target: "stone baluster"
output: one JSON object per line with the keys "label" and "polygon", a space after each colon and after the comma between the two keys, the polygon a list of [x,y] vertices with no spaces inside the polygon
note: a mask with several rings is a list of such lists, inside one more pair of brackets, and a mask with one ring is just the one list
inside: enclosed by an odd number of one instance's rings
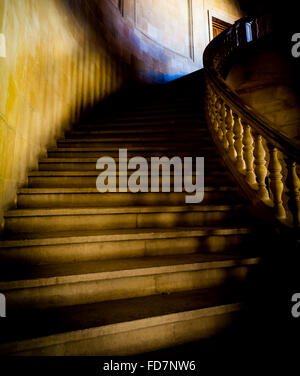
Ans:
{"label": "stone baluster", "polygon": [[268,191],[266,187],[266,175],[267,177],[266,158],[265,160],[266,153],[263,144],[263,139],[261,135],[256,135],[255,137],[254,148],[254,153],[255,161],[254,159],[255,168],[254,168],[258,185],[258,196],[259,196],[261,200],[268,200],[269,196]]}
{"label": "stone baluster", "polygon": [[245,163],[246,175],[246,182],[251,186],[257,185],[256,184],[256,179],[254,171],[254,142],[251,131],[251,127],[249,125],[245,125],[244,129],[243,138],[243,155]]}
{"label": "stone baluster", "polygon": [[229,157],[233,160],[235,160],[236,156],[236,153],[234,147],[234,137],[233,128],[234,120],[232,110],[227,106],[226,111],[227,109],[226,122],[226,129],[227,131],[226,136],[227,140],[228,152]]}
{"label": "stone baluster", "polygon": [[[211,123],[214,127],[215,123],[216,111],[215,105],[216,107],[216,102],[217,98],[215,94],[211,88],[210,97],[210,117]],[[218,130],[214,128],[215,132],[216,131]]]}
{"label": "stone baluster", "polygon": [[245,167],[245,163],[243,157],[243,126],[241,118],[235,114],[234,115],[234,123],[233,127],[234,137],[234,146],[236,153],[236,164],[239,171],[244,171]]}
{"label": "stone baluster", "polygon": [[300,224],[300,180],[297,174],[297,164],[293,161],[288,158],[285,159],[287,166],[287,178],[286,183],[288,190],[287,196],[289,197],[288,206],[292,214],[293,218],[294,226],[299,228]]}
{"label": "stone baluster", "polygon": [[216,136],[218,134],[219,126],[219,119],[218,108],[219,104],[217,95],[214,91],[213,93],[213,123],[213,128],[215,132]]}
{"label": "stone baluster", "polygon": [[269,143],[270,158],[269,167],[270,176],[269,174],[270,182],[270,188],[273,196],[274,208],[276,218],[281,219],[286,218],[286,213],[283,204],[282,197],[284,186],[282,180],[282,167],[278,157],[278,149]]}
{"label": "stone baluster", "polygon": [[213,116],[212,111],[213,108],[212,103],[212,90],[209,84],[207,85],[206,100],[205,104],[207,107],[208,115],[211,122],[213,125],[212,116]]}
{"label": "stone baluster", "polygon": [[222,130],[223,137],[222,138],[222,144],[225,150],[229,149],[228,148],[228,141],[226,135],[226,116],[227,114],[225,102],[222,102],[220,116],[220,123]]}
{"label": "stone baluster", "polygon": [[220,98],[218,98],[216,104],[216,108],[215,123],[214,129],[216,129],[217,134],[220,141],[222,140],[223,136],[222,123],[221,118],[221,114],[222,102]]}

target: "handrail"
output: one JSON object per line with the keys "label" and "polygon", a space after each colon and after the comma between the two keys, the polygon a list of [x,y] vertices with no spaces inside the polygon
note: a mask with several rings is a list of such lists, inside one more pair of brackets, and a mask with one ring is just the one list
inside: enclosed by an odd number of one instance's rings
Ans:
{"label": "handrail", "polygon": [[268,16],[260,16],[255,18],[246,17],[237,21],[229,28],[215,38],[207,47],[204,53],[204,66],[206,77],[206,116],[212,136],[228,167],[248,197],[255,203],[259,203],[273,212],[272,216],[285,225],[299,228],[300,222],[300,181],[299,176],[300,146],[279,132],[275,125],[246,104],[239,97],[226,83],[223,76],[230,63],[233,54],[253,42],[273,32],[272,18]]}

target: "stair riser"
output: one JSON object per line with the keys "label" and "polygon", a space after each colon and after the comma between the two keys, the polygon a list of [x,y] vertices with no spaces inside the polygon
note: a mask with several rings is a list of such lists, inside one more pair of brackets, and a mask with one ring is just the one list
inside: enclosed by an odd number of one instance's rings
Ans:
{"label": "stair riser", "polygon": [[191,115],[185,114],[182,115],[174,113],[168,113],[164,114],[158,114],[150,115],[146,114],[142,116],[138,115],[122,117],[123,116],[112,118],[107,118],[97,120],[91,119],[93,124],[100,124],[98,125],[107,124],[121,124],[126,126],[126,124],[147,123],[153,123],[158,125],[162,123],[175,122],[179,122],[184,124],[192,122],[194,123],[200,121],[204,121],[204,117],[192,114]]}
{"label": "stair riser", "polygon": [[5,270],[5,263],[10,263],[15,266],[17,262],[30,265],[81,262],[97,260],[101,260],[131,258],[147,256],[160,256],[190,254],[200,252],[214,252],[219,253],[228,251],[232,252],[243,246],[245,250],[251,247],[253,237],[249,234],[236,234],[232,235],[212,235],[170,238],[156,239],[150,239],[122,240],[87,243],[34,246],[21,246],[17,248],[0,248],[0,254],[2,266]]}
{"label": "stair riser", "polygon": [[83,130],[83,129],[87,130],[110,129],[108,130],[117,129],[122,129],[131,128],[135,127],[139,129],[145,127],[156,127],[160,128],[162,126],[168,126],[172,127],[173,126],[180,127],[184,128],[197,125],[200,127],[204,125],[204,118],[198,119],[174,119],[166,120],[168,119],[154,120],[149,119],[130,121],[118,121],[114,122],[110,120],[94,123],[89,123],[79,126],[81,127],[76,127],[76,130]]}
{"label": "stair riser", "polygon": [[217,334],[226,328],[237,318],[238,313],[237,309],[229,310],[225,313],[207,314],[198,318],[187,319],[185,312],[177,314],[178,318],[175,322],[166,322],[165,316],[161,316],[161,323],[158,322],[155,326],[145,323],[145,327],[140,327],[139,321],[135,322],[137,327],[130,330],[121,331],[108,334],[96,335],[97,328],[91,331],[90,338],[83,334],[75,341],[71,338],[67,339],[63,342],[49,346],[49,344],[44,345],[40,345],[38,340],[34,344],[30,344],[27,348],[22,346],[24,350],[17,352],[17,346],[12,346],[9,354],[21,356],[127,356],[154,351],[208,338]]}
{"label": "stair riser", "polygon": [[157,294],[168,293],[219,286],[225,283],[236,281],[240,282],[245,280],[250,271],[251,267],[247,266],[240,266],[235,268],[226,268],[166,273],[129,277],[124,277],[109,279],[53,285],[4,291],[9,309],[43,309],[55,307],[94,303],[103,301],[123,299],[153,295]]}
{"label": "stair riser", "polygon": [[195,117],[199,116],[192,113],[194,109],[191,105],[185,105],[184,107],[176,108],[175,106],[171,107],[158,107],[150,108],[138,109],[128,112],[122,112],[114,115],[114,119],[126,119],[147,118],[145,119],[152,118],[157,118],[159,119],[167,117],[179,117],[184,118]]}
{"label": "stair riser", "polygon": [[[28,187],[35,188],[40,188],[57,187],[55,188],[71,187],[75,188],[78,187],[95,188],[97,176],[67,176],[69,177],[61,176],[49,176],[45,177],[28,177]],[[220,177],[221,178],[215,177],[205,177],[204,182],[205,185],[228,185],[228,179]],[[153,176],[152,180],[157,182],[158,180],[161,188],[162,178],[160,177],[154,178]],[[174,178],[172,176],[170,180],[171,187],[173,187],[174,182]],[[117,178],[117,186],[119,183],[119,178]],[[99,170],[99,174],[102,172]],[[128,174],[129,177],[132,174]],[[163,186],[166,186],[165,182]]]}
{"label": "stair riser", "polygon": [[94,138],[98,138],[102,140],[102,142],[119,142],[124,140],[129,141],[149,142],[160,141],[168,141],[173,140],[177,141],[186,140],[195,140],[195,139],[211,141],[211,138],[207,130],[200,131],[191,131],[187,133],[183,131],[179,132],[175,132],[173,128],[163,132],[162,130],[159,132],[139,132],[138,135],[136,131],[133,133],[127,132],[113,131],[109,133],[107,132],[69,132],[66,133],[66,138],[68,139],[89,140],[93,140]]}
{"label": "stair riser", "polygon": [[[151,124],[149,125],[145,124],[141,126],[133,125],[127,125],[126,127],[123,125],[114,125],[110,126],[104,125],[97,125],[83,124],[75,127],[72,131],[69,131],[65,134],[74,134],[74,135],[83,133],[90,136],[92,134],[104,135],[104,134],[120,136],[118,135],[129,135],[134,136],[142,134],[142,135],[155,134],[157,135],[162,134],[171,134],[175,135],[177,133],[182,134],[186,134],[186,127],[183,127],[182,124],[163,124],[159,127],[155,124]],[[196,133],[203,134],[207,136],[211,136],[207,128],[202,121],[189,125],[189,133]]]}
{"label": "stair riser", "polygon": [[[53,208],[58,207],[73,207],[114,206],[155,205],[181,205],[185,204],[185,196],[189,196],[185,192],[181,193],[154,193],[150,192],[148,193],[138,193],[134,194],[130,193],[107,193],[103,194],[99,193],[79,193],[75,194],[71,193],[60,193],[54,194],[50,193],[44,194],[18,194],[18,208],[45,208],[49,207]],[[237,193],[234,191],[223,192],[215,191],[213,192],[205,192],[202,203],[205,204],[211,203],[215,204],[222,203],[224,204],[237,203]]]}
{"label": "stair riser", "polygon": [[188,151],[192,148],[200,148],[204,150],[215,150],[214,144],[212,143],[211,139],[198,137],[196,136],[181,140],[179,139],[172,139],[170,136],[169,139],[160,139],[148,140],[147,138],[142,141],[138,140],[120,139],[121,140],[116,139],[106,140],[102,140],[101,136],[95,137],[91,139],[85,139],[81,138],[77,139],[69,138],[70,139],[62,138],[57,140],[58,148],[100,148],[97,150],[103,151],[107,150],[118,151],[118,149],[126,147],[129,151],[144,150],[149,152],[158,150],[167,151],[170,149]]}
{"label": "stair riser", "polygon": [[212,149],[213,147],[211,140],[205,139],[199,139],[195,138],[184,139],[180,142],[175,139],[169,138],[169,140],[162,140],[158,139],[154,140],[149,140],[145,137],[144,141],[136,140],[131,141],[129,140],[120,140],[104,141],[98,137],[94,137],[94,140],[90,139],[84,140],[78,139],[80,140],[66,139],[61,139],[57,141],[57,145],[62,148],[75,147],[83,148],[94,147],[98,147],[102,150],[109,149],[119,149],[125,146],[128,150],[133,149],[142,150],[152,148],[154,150],[162,148],[166,149],[171,148],[180,150],[182,149],[184,150],[192,148],[202,147],[206,147],[209,140]]}
{"label": "stair riser", "polygon": [[[120,121],[125,122],[130,121],[157,120],[158,122],[162,120],[169,120],[180,119],[183,121],[192,119],[196,119],[203,118],[203,116],[197,115],[193,113],[184,112],[176,111],[163,111],[155,112],[150,110],[149,112],[145,111],[140,111],[124,114],[116,115],[110,118],[105,119],[105,118],[96,121],[100,123],[105,123],[106,121],[113,122],[118,122]],[[192,110],[187,108],[186,111],[190,111]]]}
{"label": "stair riser", "polygon": [[49,158],[95,158],[106,157],[119,158],[119,149],[128,149],[128,159],[138,156],[149,158],[154,157],[160,157],[167,156],[171,158],[175,156],[184,157],[195,157],[213,158],[217,155],[213,148],[208,150],[200,147],[195,148],[191,148],[190,151],[185,151],[190,148],[185,145],[183,149],[171,148],[171,147],[159,150],[161,149],[158,146],[156,151],[152,147],[151,150],[141,149],[134,150],[125,144],[120,145],[113,150],[103,150],[104,148],[97,150],[89,150],[88,146],[84,151],[84,146],[75,151],[76,147],[75,145],[73,149],[69,144],[69,147],[63,149],[49,150],[48,155]]}
{"label": "stair riser", "polygon": [[[96,158],[95,161],[91,162],[39,162],[39,170],[44,171],[96,171]],[[212,172],[221,171],[219,172],[224,173],[224,168],[215,158],[215,163],[210,159],[204,161],[205,165],[205,171]],[[116,160],[115,164],[117,169],[119,169],[119,164]],[[196,165],[193,165],[194,170]],[[149,160],[149,164],[151,163]],[[100,174],[100,169],[99,172]]]}
{"label": "stair riser", "polygon": [[143,228],[168,228],[184,226],[207,226],[225,223],[228,224],[238,223],[240,225],[245,222],[246,215],[241,211],[214,211],[216,212],[156,213],[139,213],[92,215],[75,215],[59,216],[11,217],[5,219],[5,228],[8,233],[29,232],[44,232],[98,230],[110,229]]}

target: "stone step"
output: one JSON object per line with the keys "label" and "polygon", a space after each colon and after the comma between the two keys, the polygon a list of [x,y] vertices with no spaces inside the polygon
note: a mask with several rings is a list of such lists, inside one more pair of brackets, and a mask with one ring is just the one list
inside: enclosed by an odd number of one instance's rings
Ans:
{"label": "stone step", "polygon": [[19,269],[6,270],[1,273],[0,289],[5,296],[7,304],[12,310],[19,309],[45,309],[62,306],[69,306],[145,296],[189,290],[214,287],[227,283],[245,280],[250,272],[261,260],[256,257],[223,257],[211,255],[193,254],[185,255],[132,258],[133,259],[91,261],[91,262],[24,267]]}
{"label": "stone step", "polygon": [[109,140],[122,139],[126,138],[131,139],[139,139],[143,142],[144,138],[148,139],[155,139],[159,137],[169,139],[169,137],[192,137],[196,136],[201,139],[206,137],[211,139],[208,129],[196,127],[187,129],[180,127],[171,127],[161,127],[160,128],[154,127],[135,128],[117,129],[103,129],[86,131],[84,130],[75,130],[69,131],[65,133],[66,138],[80,138],[82,137],[87,138],[100,137],[104,140],[108,139]]}
{"label": "stone step", "polygon": [[202,113],[197,113],[190,111],[191,112],[174,111],[156,112],[149,109],[149,111],[145,111],[129,113],[125,114],[116,114],[106,119],[105,117],[96,120],[98,124],[104,123],[108,121],[111,123],[120,122],[135,122],[148,120],[160,122],[160,121],[169,120],[180,119],[181,121],[190,120],[196,120],[204,118]]}
{"label": "stone step", "polygon": [[209,206],[202,205],[194,206],[186,205],[175,207],[171,206],[149,207],[126,207],[104,208],[86,208],[52,209],[18,209],[8,211],[5,215],[5,229],[7,233],[50,232],[73,231],[81,231],[125,228],[167,228],[187,226],[210,226],[216,224],[238,225],[249,223],[249,215],[245,206],[241,205],[207,205]]}
{"label": "stone step", "polygon": [[136,147],[128,145],[128,142],[123,144],[115,145],[113,147],[101,144],[96,147],[72,147],[72,144],[67,147],[49,148],[47,154],[49,158],[99,158],[105,156],[107,156],[115,158],[119,156],[119,150],[124,148],[128,150],[128,158],[137,156],[146,157],[161,157],[166,156],[171,157],[175,156],[184,157],[204,157],[208,158],[212,157],[216,157],[216,150],[210,145],[205,147],[201,144],[182,145],[179,149],[177,145],[160,146],[158,145],[141,147],[139,146]]}
{"label": "stone step", "polygon": [[[79,171],[83,172],[92,171],[96,171],[96,164],[99,157],[92,157],[78,158],[66,157],[62,158],[58,157],[53,157],[49,158],[44,158],[39,161],[39,171]],[[205,175],[210,175],[221,174],[225,172],[225,167],[221,163],[220,158],[216,155],[204,160]],[[120,161],[118,155],[112,158],[114,158],[117,170],[120,165],[126,166],[128,162],[124,159]],[[152,155],[148,156],[144,153],[143,157],[147,160],[149,166],[151,162],[151,156]],[[180,152],[180,156],[185,156],[189,157],[192,156],[192,152],[186,153]],[[171,159],[174,155],[174,153],[162,153]],[[193,158],[193,168],[195,168],[195,158]],[[163,156],[159,153],[154,153],[159,157]],[[128,153],[128,160],[132,157],[130,153]],[[194,157],[198,156],[198,152]]]}
{"label": "stone step", "polygon": [[174,132],[175,133],[202,132],[206,134],[210,134],[209,133],[206,123],[202,121],[186,124],[181,123],[177,124],[164,123],[159,126],[155,123],[147,124],[137,124],[135,123],[130,125],[114,124],[110,126],[104,124],[96,126],[96,124],[92,123],[80,123],[73,128],[72,132],[99,132],[114,133],[118,132],[123,133],[154,133],[156,134],[161,132],[166,133]]}
{"label": "stone step", "polygon": [[246,299],[239,288],[230,286],[219,287],[157,295],[66,307],[60,307],[47,310],[35,310],[23,311],[21,315],[17,312],[10,312],[6,319],[1,321],[1,338],[0,351],[2,355],[71,356],[99,356],[130,355],[157,350],[209,337],[212,333],[216,334],[230,325],[243,306],[241,302]]}
{"label": "stone step", "polygon": [[[111,151],[117,151],[122,148],[126,148],[130,151],[144,152],[145,151],[171,151],[169,150],[179,151],[198,150],[199,154],[203,151],[207,152],[216,153],[214,145],[206,139],[197,140],[193,139],[179,141],[175,140],[164,141],[154,140],[150,141],[144,140],[141,146],[141,141],[131,141],[127,140],[115,141],[116,140],[108,141],[104,141],[100,138],[96,138],[92,139],[63,139],[57,140],[57,148],[63,149],[72,148],[72,151],[79,151],[83,150],[84,153],[91,151],[93,152],[104,151],[110,152]],[[50,153],[53,149],[49,149]],[[73,150],[78,149],[80,150]]]}
{"label": "stone step", "polygon": [[97,142],[110,145],[111,144],[116,143],[116,144],[125,142],[130,144],[139,143],[139,145],[143,145],[147,146],[155,143],[164,144],[172,143],[180,141],[183,143],[195,143],[195,140],[199,139],[199,143],[200,142],[204,144],[210,144],[214,147],[213,142],[209,134],[205,135],[201,132],[183,133],[176,132],[174,133],[170,132],[153,134],[154,133],[141,133],[138,135],[127,133],[120,134],[119,132],[108,134],[95,133],[85,132],[83,135],[82,132],[78,134],[73,133],[66,136],[65,138],[57,140],[58,144],[63,143],[76,143],[80,142],[89,144],[90,143]]}
{"label": "stone step", "polygon": [[176,227],[168,229],[156,228],[152,229],[148,228],[88,231],[35,233],[15,234],[9,238],[3,239],[0,243],[0,252],[1,266],[5,271],[7,263],[17,269],[17,264],[30,265],[61,263],[71,263],[95,260],[120,259],[149,256],[182,255],[200,252],[209,253],[236,252],[241,246],[245,255],[248,249],[253,250],[253,241],[255,237],[252,229],[248,227],[228,226],[224,226],[182,228]]}
{"label": "stone step", "polygon": [[135,119],[129,120],[121,120],[117,121],[107,120],[81,123],[79,126],[80,129],[84,128],[85,129],[95,129],[104,127],[110,129],[114,129],[114,127],[132,127],[134,126],[140,128],[144,127],[153,126],[159,127],[168,125],[170,126],[174,125],[183,127],[190,127],[190,125],[195,126],[202,126],[206,123],[204,117],[196,118],[191,117],[191,118],[184,119],[173,117],[174,118],[156,119],[148,119],[146,118],[142,120]]}
{"label": "stone step", "polygon": [[179,116],[185,118],[199,116],[203,114],[203,105],[198,108],[189,103],[185,103],[184,105],[181,104],[169,106],[147,106],[130,108],[124,109],[118,108],[114,111],[109,113],[104,114],[101,110],[92,112],[83,119],[89,118],[102,120],[106,118],[113,119],[120,118],[124,119],[131,118],[145,118],[152,117],[156,118],[174,116]]}
{"label": "stone step", "polygon": [[[164,205],[181,205],[185,204],[186,196],[195,195],[184,192],[140,192],[136,193],[128,192],[111,192],[101,193],[95,188],[19,188],[17,200],[19,208],[38,208],[71,207],[84,207],[107,206],[129,206]],[[213,203],[216,204],[229,204],[233,203],[237,204],[242,202],[243,200],[239,198],[236,187],[232,186],[226,186],[214,187],[204,186],[204,198],[201,204]]]}
{"label": "stone step", "polygon": [[82,135],[112,135],[110,136],[127,135],[136,134],[140,135],[140,134],[144,135],[149,134],[149,136],[155,136],[160,134],[164,135],[175,134],[185,134],[190,133],[210,135],[208,128],[202,127],[198,125],[198,124],[194,126],[190,125],[189,127],[176,126],[162,125],[161,127],[153,126],[135,127],[137,126],[129,127],[115,127],[111,128],[105,127],[99,127],[99,129],[92,130],[85,130],[83,124],[79,124],[76,128],[66,132],[66,135]]}
{"label": "stone step", "polygon": [[[60,187],[88,187],[92,188],[96,187],[96,181],[97,177],[102,171],[101,169],[96,171],[85,172],[69,171],[36,171],[28,173],[28,187],[35,188]],[[229,185],[230,181],[225,173],[220,175],[208,176],[204,176],[204,185]],[[151,177],[149,172],[148,185],[149,187],[151,185],[151,181],[161,186],[168,187],[168,182],[161,175],[157,176],[152,175]],[[119,172],[116,174],[110,174],[109,176],[116,177],[116,182],[119,186],[119,176],[125,175]],[[171,171],[170,182],[170,186],[173,187],[174,183],[174,171]],[[128,172],[128,177],[132,175],[134,171],[130,170]],[[184,188],[184,178],[182,178],[182,188]],[[144,176],[147,173],[141,172],[140,175]],[[195,171],[193,171],[194,178],[195,180]]]}

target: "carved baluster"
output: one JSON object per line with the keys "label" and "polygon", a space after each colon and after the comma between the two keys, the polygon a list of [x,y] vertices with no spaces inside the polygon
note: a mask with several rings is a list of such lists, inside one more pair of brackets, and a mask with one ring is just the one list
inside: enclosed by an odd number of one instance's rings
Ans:
{"label": "carved baluster", "polygon": [[223,143],[222,144],[225,150],[229,149],[228,148],[228,141],[226,135],[226,114],[227,116],[226,106],[224,102],[223,101],[221,108],[221,119],[220,117],[222,132],[223,136],[222,139]]}
{"label": "carved baluster", "polygon": [[216,136],[218,134],[219,126],[219,121],[218,108],[219,104],[218,102],[218,98],[215,92],[213,92],[213,107],[212,111],[213,123],[213,128],[215,132]]}
{"label": "carved baluster", "polygon": [[227,106],[226,113],[227,111],[226,120],[226,129],[227,131],[226,136],[227,140],[228,152],[229,157],[233,160],[235,160],[236,156],[236,153],[234,147],[234,137],[233,128],[234,120],[232,110]]}
{"label": "carved baluster", "polygon": [[265,180],[267,175],[266,160],[265,158],[266,154],[263,144],[263,140],[261,135],[256,135],[255,140],[254,152],[255,162],[254,160],[255,166],[255,172],[258,184],[258,194],[261,200],[267,200],[269,199],[269,195],[266,187],[266,183]]}
{"label": "carved baluster", "polygon": [[221,124],[222,124],[221,117],[221,111],[222,103],[220,98],[218,98],[216,102],[216,109],[215,120],[215,124],[214,129],[216,130],[219,140],[221,141],[223,137],[223,132]]}
{"label": "carved baluster", "polygon": [[254,171],[254,145],[253,147],[254,141],[251,132],[251,127],[247,124],[244,129],[243,138],[243,144],[244,146],[243,151],[243,155],[245,163],[246,169],[246,181],[249,185],[253,186],[256,185],[256,179]]}
{"label": "carved baluster", "polygon": [[212,109],[211,102],[211,97],[212,97],[210,85],[208,83],[207,85],[206,92],[205,103],[207,110],[209,118],[211,119],[211,107]]}
{"label": "carved baluster", "polygon": [[288,173],[286,182],[288,190],[287,196],[289,197],[288,206],[293,216],[293,220],[295,227],[299,227],[300,225],[300,179],[298,178],[297,171],[297,167],[296,162],[292,161],[288,158],[286,160]]}
{"label": "carved baluster", "polygon": [[208,116],[212,124],[212,93],[210,85],[208,83],[207,88],[206,103],[208,114]]}
{"label": "carved baluster", "polygon": [[282,173],[281,175],[282,168],[281,164],[278,158],[278,149],[269,143],[270,157],[269,167],[270,177],[270,186],[273,197],[274,206],[275,214],[276,218],[281,219],[285,218],[286,214],[285,210],[283,206],[282,195],[284,187],[282,180]]}
{"label": "carved baluster", "polygon": [[243,125],[240,117],[235,114],[234,117],[234,124],[233,128],[234,136],[234,146],[236,153],[236,161],[237,167],[240,171],[244,171],[245,167],[245,163],[243,157]]}
{"label": "carved baluster", "polygon": [[216,98],[217,100],[216,96],[212,90],[211,88],[210,97],[210,114],[211,124],[214,125],[215,121],[215,114]]}

